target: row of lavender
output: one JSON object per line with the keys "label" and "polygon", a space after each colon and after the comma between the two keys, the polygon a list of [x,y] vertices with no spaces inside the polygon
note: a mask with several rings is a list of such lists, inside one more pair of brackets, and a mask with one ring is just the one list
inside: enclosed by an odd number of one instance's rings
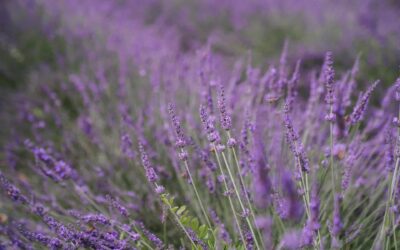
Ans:
{"label": "row of lavender", "polygon": [[[186,249],[287,249],[310,248],[390,249],[397,247],[398,201],[398,104],[400,93],[400,80],[384,92],[379,106],[367,106],[372,94],[385,91],[375,81],[365,87],[357,82],[358,59],[350,70],[335,74],[333,54],[327,52],[323,65],[315,69],[305,71],[300,60],[294,66],[287,62],[287,45],[283,50],[280,61],[266,69],[254,67],[250,55],[235,61],[212,51],[212,43],[182,52],[186,47],[179,29],[156,21],[148,25],[154,2],[62,1],[28,1],[26,14],[34,16],[44,12],[47,19],[60,24],[43,28],[49,40],[61,37],[65,40],[56,65],[51,68],[43,66],[30,73],[27,92],[15,97],[17,115],[15,128],[7,145],[5,166],[0,173],[0,184],[2,188],[0,236],[1,248],[33,249],[45,246],[52,249],[162,249],[179,247]],[[357,84],[365,89],[357,94]]]}

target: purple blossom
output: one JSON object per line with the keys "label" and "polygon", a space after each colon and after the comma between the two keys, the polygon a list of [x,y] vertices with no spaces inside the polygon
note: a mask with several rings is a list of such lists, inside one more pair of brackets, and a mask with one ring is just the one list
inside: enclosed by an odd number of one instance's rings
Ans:
{"label": "purple blossom", "polygon": [[2,172],[0,172],[0,186],[13,201],[24,203],[24,204],[28,204],[29,202],[27,198],[22,194],[21,193],[19,189],[8,181],[6,177],[4,176]]}
{"label": "purple blossom", "polygon": [[114,198],[109,195],[106,195],[106,198],[109,203],[110,206],[114,208],[122,215],[126,217],[129,217],[130,215],[128,212],[127,208],[124,206],[118,201]]}
{"label": "purple blossom", "polygon": [[147,238],[155,245],[160,249],[162,249],[164,245],[164,244],[156,235],[151,232],[144,226],[143,222],[136,222],[137,226],[138,226],[145,236]]}
{"label": "purple blossom", "polygon": [[176,146],[180,148],[183,148],[186,144],[185,136],[184,136],[180,122],[177,116],[176,117],[175,109],[174,105],[172,103],[168,103],[168,111],[170,118],[170,119],[175,130],[176,136]]}
{"label": "purple blossom", "polygon": [[365,112],[368,102],[373,91],[376,87],[378,85],[379,81],[375,81],[373,85],[369,87],[367,91],[362,95],[361,99],[357,104],[354,109],[351,115],[351,124],[355,124],[361,120]]}
{"label": "purple blossom", "polygon": [[235,147],[237,143],[235,139],[233,138],[229,138],[227,143],[228,147],[233,148],[231,147]]}
{"label": "purple blossom", "polygon": [[105,225],[109,225],[111,224],[109,219],[103,215],[101,214],[88,214],[81,217],[82,221],[86,222],[87,223],[97,223]]}
{"label": "purple blossom", "polygon": [[153,167],[151,165],[150,161],[142,143],[140,141],[139,144],[139,149],[141,156],[142,163],[146,173],[146,176],[149,182],[152,183],[156,182],[158,180],[158,176],[155,171]]}
{"label": "purple blossom", "polygon": [[230,130],[232,127],[232,123],[231,118],[227,111],[226,106],[225,93],[224,88],[222,84],[219,85],[218,100],[218,105],[220,113],[220,120],[222,128],[226,130]]}
{"label": "purple blossom", "polygon": [[286,139],[292,152],[295,156],[296,160],[296,165],[298,169],[304,172],[309,172],[309,162],[304,150],[303,146],[301,142],[297,133],[295,132],[292,121],[289,115],[289,111],[288,106],[289,105],[285,104],[284,115],[284,124],[286,128]]}
{"label": "purple blossom", "polygon": [[122,153],[130,159],[133,159],[135,155],[132,149],[132,141],[130,135],[126,133],[124,133],[121,137],[121,149]]}
{"label": "purple blossom", "polygon": [[325,100],[328,105],[333,105],[334,103],[334,82],[335,72],[333,68],[333,65],[332,52],[328,51],[325,55],[324,68],[324,72],[323,72],[325,79],[326,95]]}
{"label": "purple blossom", "polygon": [[207,133],[207,139],[212,143],[216,142],[216,143],[220,142],[220,137],[218,132],[215,128],[214,121],[214,119],[208,115],[207,111],[205,106],[201,105],[200,106],[200,117],[204,128]]}
{"label": "purple blossom", "polygon": [[386,148],[385,153],[386,169],[390,172],[394,171],[394,159],[395,139],[393,135],[392,127],[389,124],[386,128],[385,135],[385,140]]}

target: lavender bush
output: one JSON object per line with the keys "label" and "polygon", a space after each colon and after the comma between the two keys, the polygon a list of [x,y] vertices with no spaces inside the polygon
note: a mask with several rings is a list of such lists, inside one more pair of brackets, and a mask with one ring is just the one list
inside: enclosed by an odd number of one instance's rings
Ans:
{"label": "lavender bush", "polygon": [[[323,63],[309,66],[295,53],[290,55],[291,41],[279,45],[280,59],[256,65],[253,53],[224,53],[219,40],[203,26],[205,20],[217,20],[222,27],[225,22],[241,31],[252,17],[275,10],[287,13],[298,12],[285,6],[291,2],[253,1],[247,5],[240,1],[214,4],[209,1],[165,2],[142,0],[129,1],[75,0],[62,1],[42,0],[16,0],[5,5],[15,32],[11,38],[2,37],[5,58],[19,66],[2,68],[4,83],[13,80],[22,87],[4,96],[0,116],[2,124],[0,186],[0,249],[396,249],[400,247],[399,225],[400,79],[388,82],[371,79],[360,67],[364,57],[354,57],[348,70],[337,64],[340,46],[322,54]],[[39,46],[33,48],[21,46],[30,43],[32,38]],[[395,66],[387,71],[398,74]],[[189,39],[187,34],[201,34]],[[228,39],[223,46],[230,48]]]}

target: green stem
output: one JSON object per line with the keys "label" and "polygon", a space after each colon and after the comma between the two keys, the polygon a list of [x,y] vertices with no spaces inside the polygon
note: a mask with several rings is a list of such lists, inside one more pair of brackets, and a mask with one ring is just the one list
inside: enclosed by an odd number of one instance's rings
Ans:
{"label": "green stem", "polygon": [[169,202],[167,198],[161,198],[168,207],[168,209],[170,212],[174,217],[174,218],[178,224],[184,232],[185,234],[189,239],[192,245],[196,250],[198,248],[192,239],[190,235],[184,226],[181,222],[179,218],[172,209],[172,205]]}
{"label": "green stem", "polygon": [[188,165],[187,161],[184,161],[186,170],[189,176],[190,180],[191,183],[195,193],[196,197],[198,201],[204,217],[210,229],[211,228],[212,228],[210,221],[204,207],[200,197],[193,179],[190,171]]}
{"label": "green stem", "polygon": [[[386,207],[385,212],[384,219],[379,237],[380,241],[384,237],[384,241],[389,241],[389,239],[386,239],[386,235],[384,235],[386,228],[387,224],[392,224],[393,226],[393,230],[395,246],[395,249],[397,249],[397,242],[395,230],[396,230],[395,220],[393,217],[393,222],[390,215],[391,215],[390,206],[394,204],[395,198],[395,187],[397,186],[398,180],[399,164],[400,160],[399,156],[396,156],[396,162],[394,171],[392,175],[391,176],[390,185],[389,198],[386,203]],[[400,136],[400,128],[398,128],[398,136]],[[400,108],[399,111],[398,117],[400,120]],[[399,146],[398,143],[398,139],[397,142],[397,146]]]}
{"label": "green stem", "polygon": [[220,171],[223,178],[224,185],[226,190],[228,199],[238,228],[240,236],[245,247],[247,249],[246,243],[239,221],[237,217],[237,214],[231,198],[229,192],[229,188],[227,183],[225,179],[225,176],[220,159],[217,150],[214,144],[213,147],[214,145],[213,149],[215,153]]}
{"label": "green stem", "polygon": [[246,213],[246,209],[244,206],[242,201],[240,197],[240,194],[236,185],[236,183],[233,176],[226,158],[225,154],[222,151],[222,156],[227,170],[232,183],[237,197],[240,205],[243,212],[243,216],[244,214],[245,216],[245,219],[248,225],[257,248],[257,249],[261,249],[259,245],[258,241],[254,232],[253,226],[249,219],[245,214]]}
{"label": "green stem", "polygon": [[[253,207],[251,202],[250,201],[249,194],[246,188],[245,183],[241,174],[242,171],[237,157],[235,148],[232,148],[232,150],[238,173],[241,186],[243,187],[247,204],[250,210],[253,222],[255,223],[256,219],[255,220],[255,215]],[[265,249],[264,243],[262,239],[263,238],[259,229],[256,226],[256,230],[260,240],[261,240],[261,244],[263,249]],[[228,135],[230,139],[230,135],[228,131]]]}

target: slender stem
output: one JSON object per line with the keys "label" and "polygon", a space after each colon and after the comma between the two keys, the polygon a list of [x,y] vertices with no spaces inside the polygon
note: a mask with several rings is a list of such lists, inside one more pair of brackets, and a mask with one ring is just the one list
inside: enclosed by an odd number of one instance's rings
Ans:
{"label": "slender stem", "polygon": [[173,214],[174,217],[176,221],[181,228],[189,239],[192,245],[197,249],[197,247],[193,240],[192,239],[190,235],[187,231],[183,224],[181,223],[179,218],[178,217],[173,211],[171,207],[171,203],[170,205],[169,202],[167,202],[168,208],[171,214]]}
{"label": "slender stem", "polygon": [[[149,249],[154,250],[156,249],[152,247],[145,241],[141,240],[140,242]],[[143,235],[140,232],[140,231],[135,225],[133,226],[135,231],[141,235]],[[127,233],[128,235],[129,233],[129,232],[125,230],[120,226],[117,227],[121,229],[119,230],[121,230]]]}
{"label": "slender stem", "polygon": [[193,179],[190,171],[188,165],[187,161],[184,161],[185,167],[190,179],[190,181],[194,190],[196,197],[198,201],[204,217],[210,229],[212,226],[209,219],[202,202],[200,197]]}
{"label": "slender stem", "polygon": [[[329,121],[330,141],[330,163],[331,173],[332,191],[332,211],[334,211],[335,203],[336,181],[334,165],[333,148],[334,143],[333,130],[333,122],[331,121]],[[330,114],[334,113],[333,112],[333,106],[334,105],[330,104]]]}
{"label": "slender stem", "polygon": [[[396,232],[395,218],[391,219],[392,212],[390,210],[390,206],[394,204],[395,202],[395,187],[397,186],[398,180],[399,165],[400,159],[398,155],[396,155],[396,159],[395,168],[393,173],[391,176],[390,185],[389,198],[386,203],[386,206],[384,218],[379,238],[380,239],[384,238],[384,241],[389,241],[389,239],[386,239],[386,235],[384,235],[386,227],[386,224],[392,224],[393,228],[393,234],[395,245],[395,249],[398,249],[397,245]],[[400,128],[398,128],[398,138],[400,135]],[[400,120],[400,108],[399,111],[398,117]],[[399,139],[396,140],[398,146],[400,146],[398,141]],[[393,216],[394,217],[394,213]]]}
{"label": "slender stem", "polygon": [[[239,192],[237,187],[233,176],[226,158],[225,154],[222,151],[222,156],[227,170],[232,183],[237,197],[243,213],[244,216],[246,212],[246,209],[243,204],[242,200],[241,200]],[[257,249],[261,249],[259,245],[258,241],[254,232],[254,230],[252,224],[249,219],[248,216],[245,216],[245,219],[248,225],[255,243],[257,248]]]}
{"label": "slender stem", "polygon": [[238,220],[236,211],[233,204],[232,200],[229,193],[229,188],[227,183],[225,179],[225,176],[220,159],[218,153],[217,148],[216,150],[215,144],[213,148],[213,149],[215,153],[220,171],[223,178],[224,185],[226,190],[228,199],[234,216],[239,232],[241,238],[246,249],[247,249],[246,242],[242,230],[240,226],[239,220]]}
{"label": "slender stem", "polygon": [[[239,176],[240,183],[244,191],[243,191],[245,195],[246,201],[248,206],[254,223],[256,222],[254,210],[251,201],[250,203],[249,193],[247,190],[245,183],[241,174],[242,172],[237,156],[236,151],[234,147],[231,148],[234,158],[237,170],[237,172]],[[257,233],[261,242],[262,248],[265,249],[264,243],[262,239],[262,236],[260,231],[256,226]],[[229,130],[227,133],[228,135],[228,139],[232,138],[231,137]]]}
{"label": "slender stem", "polygon": [[393,232],[393,236],[395,245],[395,250],[398,250],[397,242],[396,231],[395,232],[396,228],[395,222],[396,218],[395,220],[395,215],[396,214],[392,213],[393,219],[392,217],[393,221],[393,224],[392,222],[393,228],[392,227]]}
{"label": "slender stem", "polygon": [[[333,124],[334,123],[330,122],[330,159],[331,175],[332,187],[332,191],[333,203],[334,201],[334,194],[336,190],[335,177],[334,163],[333,154],[333,143],[334,145],[333,138]],[[330,113],[334,112],[333,111],[333,107],[334,106],[330,105]]]}

